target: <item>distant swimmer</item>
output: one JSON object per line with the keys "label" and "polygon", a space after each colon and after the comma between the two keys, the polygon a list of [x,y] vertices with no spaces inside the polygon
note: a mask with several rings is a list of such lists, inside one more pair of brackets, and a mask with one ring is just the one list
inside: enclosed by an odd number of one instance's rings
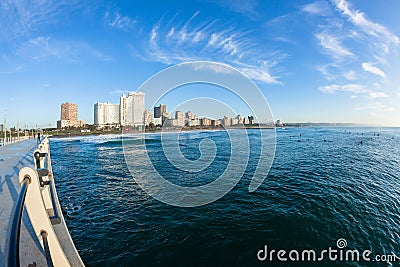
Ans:
{"label": "distant swimmer", "polygon": [[363,142],[362,139],[360,143],[362,146]]}

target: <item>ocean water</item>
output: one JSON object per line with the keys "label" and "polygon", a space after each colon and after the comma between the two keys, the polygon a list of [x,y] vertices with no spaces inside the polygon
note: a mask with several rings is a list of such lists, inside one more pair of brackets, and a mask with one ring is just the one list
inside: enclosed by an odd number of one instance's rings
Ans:
{"label": "ocean water", "polygon": [[[289,260],[283,263],[277,259],[260,261],[256,254],[267,245],[268,250],[297,250],[312,249],[319,252],[330,247],[337,249],[337,239],[345,239],[347,243],[344,249],[371,250],[371,258],[376,255],[400,254],[400,128],[323,127],[318,128],[297,128],[277,129],[275,159],[267,178],[255,192],[249,194],[248,187],[260,153],[257,143],[260,137],[259,130],[248,130],[251,150],[249,162],[242,178],[232,191],[212,204],[191,208],[174,207],[163,203],[151,197],[142,190],[131,176],[124,159],[122,143],[118,136],[102,136],[50,139],[54,175],[62,209],[73,240],[86,266],[297,266],[299,262]],[[198,174],[185,173],[171,165],[163,154],[159,134],[146,134],[146,142],[150,157],[157,170],[165,175],[171,182],[185,186],[194,186],[207,184],[219,176],[225,169],[231,156],[229,139],[225,131],[181,132],[180,149],[187,159],[195,160],[200,157],[199,144],[205,137],[214,141],[217,152],[214,160],[208,168]],[[377,262],[331,261],[327,257],[320,262],[305,262],[300,266],[377,266]],[[380,262],[378,266],[399,266],[400,259],[393,263]],[[132,137],[128,142],[133,148],[139,137]],[[135,175],[146,177],[147,173],[139,170]]]}

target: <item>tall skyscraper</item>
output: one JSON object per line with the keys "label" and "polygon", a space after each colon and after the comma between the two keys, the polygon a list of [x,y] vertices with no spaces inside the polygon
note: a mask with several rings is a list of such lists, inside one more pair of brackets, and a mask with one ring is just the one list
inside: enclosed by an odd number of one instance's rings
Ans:
{"label": "tall skyscraper", "polygon": [[159,118],[163,117],[167,113],[166,109],[166,105],[164,104],[160,104],[160,106],[156,107],[154,107],[154,118]]}
{"label": "tall skyscraper", "polygon": [[226,127],[230,127],[231,125],[231,118],[226,116],[224,116],[223,121],[223,125]]}
{"label": "tall skyscraper", "polygon": [[57,128],[72,127],[81,127],[85,125],[84,121],[78,119],[78,106],[79,105],[68,102],[61,104],[61,110],[60,119],[57,123]]}
{"label": "tall skyscraper", "polygon": [[106,103],[96,103],[94,106],[94,124],[99,125],[115,125],[120,123],[120,105],[118,104],[112,104],[108,102]]}
{"label": "tall skyscraper", "polygon": [[78,120],[78,106],[79,105],[68,102],[61,104],[61,120],[69,120],[74,121]]}
{"label": "tall skyscraper", "polygon": [[126,106],[127,98],[125,94],[121,94],[123,95],[120,98],[120,122],[121,126],[124,126],[126,121]]}
{"label": "tall skyscraper", "polygon": [[185,113],[181,111],[176,111],[175,116],[176,122],[176,126],[182,127],[185,126]]}
{"label": "tall skyscraper", "polygon": [[127,95],[129,96],[122,95],[120,99],[120,122],[122,126],[143,126],[144,122],[145,100],[145,94],[142,92],[132,92]]}

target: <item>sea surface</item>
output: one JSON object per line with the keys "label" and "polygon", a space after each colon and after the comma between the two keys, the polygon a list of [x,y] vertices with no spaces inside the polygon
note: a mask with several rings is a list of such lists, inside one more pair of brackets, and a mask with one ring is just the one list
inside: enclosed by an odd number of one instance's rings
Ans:
{"label": "sea surface", "polygon": [[[226,195],[213,203],[198,207],[186,208],[170,206],[151,197],[134,181],[125,161],[120,136],[97,136],[51,139],[50,143],[54,175],[60,202],[70,233],[83,260],[87,266],[298,266],[298,262],[290,260],[283,262],[276,259],[260,261],[256,254],[267,246],[268,250],[297,250],[312,249],[318,252],[328,248],[339,249],[337,242],[341,238],[347,242],[343,249],[371,250],[370,256],[396,254],[400,256],[400,128],[322,127],[317,128],[289,128],[276,130],[276,151],[274,161],[267,178],[255,192],[249,193],[248,187],[260,154],[257,143],[261,137],[259,130],[248,130],[251,150],[248,165],[239,183]],[[208,168],[197,174],[186,173],[174,167],[163,154],[160,134],[145,134],[147,149],[156,169],[174,183],[184,186],[204,185],[216,179],[225,169],[231,156],[229,138],[225,131],[180,132],[180,150],[187,159],[195,160],[200,157],[199,144],[204,138],[214,141],[217,152],[214,160]],[[327,257],[320,262],[304,263],[299,266],[396,266],[400,266],[400,261],[389,263],[342,261],[330,261]],[[132,137],[129,144],[134,147],[139,137]],[[147,172],[138,170],[135,175],[146,177]]]}

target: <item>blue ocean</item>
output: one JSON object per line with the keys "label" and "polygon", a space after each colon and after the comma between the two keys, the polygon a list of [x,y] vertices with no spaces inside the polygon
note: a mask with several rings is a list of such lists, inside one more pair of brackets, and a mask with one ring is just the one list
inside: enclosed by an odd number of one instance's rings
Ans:
{"label": "blue ocean", "polygon": [[[125,161],[123,143],[119,135],[64,138],[51,138],[50,143],[54,174],[58,194],[66,222],[79,253],[87,266],[360,266],[399,266],[400,258],[395,262],[382,261],[378,265],[376,255],[400,255],[400,128],[353,127],[281,128],[276,130],[276,149],[274,161],[266,179],[256,191],[249,193],[249,185],[255,170],[260,152],[257,145],[261,138],[260,131],[274,131],[270,129],[250,129],[246,132],[249,138],[251,147],[249,161],[243,175],[237,185],[226,195],[214,202],[203,206],[187,208],[168,205],[151,197],[135,182]],[[154,133],[128,139],[131,148],[141,138],[146,138],[146,148],[157,171],[164,174],[170,182],[184,186],[197,186],[209,183],[223,173],[231,157],[229,137],[225,131],[192,131],[179,133],[181,153],[189,160],[197,160],[200,156],[199,144],[204,139],[213,140],[216,150],[215,158],[208,168],[196,174],[185,173],[174,166],[163,153],[161,135]],[[288,258],[289,251],[311,249],[319,252],[330,247],[338,250],[338,239],[346,242],[344,249],[370,251],[370,261],[331,260],[326,257],[320,261],[300,262]],[[286,250],[286,261],[279,260],[275,253],[271,259],[260,260],[256,255],[266,247],[270,251]],[[139,168],[135,174],[144,178],[149,174]]]}

